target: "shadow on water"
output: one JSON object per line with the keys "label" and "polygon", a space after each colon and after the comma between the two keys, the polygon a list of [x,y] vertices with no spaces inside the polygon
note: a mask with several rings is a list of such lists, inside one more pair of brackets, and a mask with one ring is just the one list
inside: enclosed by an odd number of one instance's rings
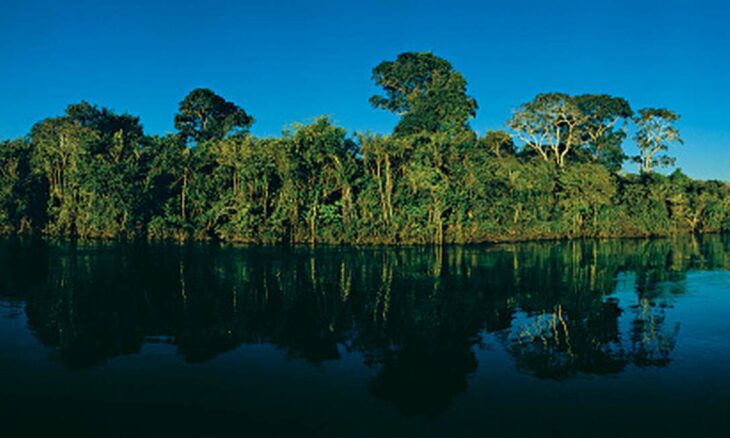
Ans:
{"label": "shadow on water", "polygon": [[[490,335],[505,347],[518,370],[541,379],[565,380],[581,375],[621,374],[628,366],[663,367],[670,363],[680,325],[667,320],[675,299],[683,294],[683,280],[688,271],[730,267],[730,236],[708,235],[700,237],[684,236],[669,240],[616,240],[435,248],[227,248],[141,244],[50,244],[41,242],[7,241],[0,243],[0,294],[4,301],[23,302],[30,330],[66,368],[90,369],[121,355],[137,354],[146,343],[170,343],[188,363],[204,363],[243,344],[273,344],[289,357],[316,365],[338,360],[345,353],[359,352],[375,376],[368,385],[371,396],[389,402],[401,415],[435,417],[449,409],[455,398],[467,391],[470,376],[479,367],[476,352]],[[621,278],[632,281],[633,300],[625,303],[614,296]]]}

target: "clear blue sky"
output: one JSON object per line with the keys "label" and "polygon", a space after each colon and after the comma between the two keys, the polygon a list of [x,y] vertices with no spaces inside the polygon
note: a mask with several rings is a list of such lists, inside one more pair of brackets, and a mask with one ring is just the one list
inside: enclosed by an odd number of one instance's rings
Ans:
{"label": "clear blue sky", "polygon": [[697,0],[567,1],[371,1],[119,1],[1,0],[0,9],[0,138],[25,135],[35,121],[61,113],[67,104],[83,100],[140,116],[148,134],[171,132],[177,104],[193,87],[208,87],[245,108],[257,119],[252,131],[259,135],[277,135],[285,125],[326,113],[351,130],[391,131],[397,118],[369,106],[368,97],[377,91],[370,79],[372,67],[405,51],[430,51],[451,61],[469,82],[469,91],[481,106],[472,125],[478,132],[503,127],[513,108],[540,92],[554,91],[607,93],[626,97],[634,107],[663,106],[679,112],[683,117],[679,126],[687,144],[675,152],[680,167],[693,177],[730,179],[730,13],[730,2]]}

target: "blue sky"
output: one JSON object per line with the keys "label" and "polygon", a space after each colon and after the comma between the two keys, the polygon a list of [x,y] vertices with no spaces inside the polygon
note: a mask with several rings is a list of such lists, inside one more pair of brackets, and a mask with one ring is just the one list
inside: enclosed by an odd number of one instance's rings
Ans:
{"label": "blue sky", "polygon": [[257,120],[252,130],[257,135],[277,135],[285,125],[326,114],[348,129],[388,133],[397,121],[393,115],[371,108],[367,98],[378,91],[371,82],[371,68],[403,51],[430,51],[449,60],[469,81],[469,92],[481,106],[471,125],[479,132],[502,127],[514,108],[540,92],[607,93],[626,97],[635,109],[651,106],[667,107],[683,115],[679,126],[686,144],[674,151],[679,166],[692,177],[730,179],[730,79],[730,4],[719,0],[609,1],[396,1],[146,1],[104,2],[98,1],[6,0],[0,1],[0,111],[0,139],[25,135],[35,121],[61,113],[67,104],[83,100],[140,116],[148,134],[173,131],[173,118],[178,102],[194,87],[208,87],[245,108]]}

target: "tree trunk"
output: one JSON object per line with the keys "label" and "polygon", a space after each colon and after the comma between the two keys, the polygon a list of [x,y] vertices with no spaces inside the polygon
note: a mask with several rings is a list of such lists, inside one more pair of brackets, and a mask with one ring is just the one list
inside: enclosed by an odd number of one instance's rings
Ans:
{"label": "tree trunk", "polygon": [[187,180],[187,169],[186,169],[183,174],[182,184],[181,197],[181,217],[184,223],[186,220],[186,202]]}
{"label": "tree trunk", "polygon": [[393,217],[392,194],[393,189],[393,185],[391,171],[391,166],[390,159],[388,153],[385,156],[385,194],[387,217],[386,223],[390,225]]}
{"label": "tree trunk", "polygon": [[310,244],[313,245],[316,243],[316,222],[317,210],[317,206],[316,202],[312,208],[312,209],[310,217]]}

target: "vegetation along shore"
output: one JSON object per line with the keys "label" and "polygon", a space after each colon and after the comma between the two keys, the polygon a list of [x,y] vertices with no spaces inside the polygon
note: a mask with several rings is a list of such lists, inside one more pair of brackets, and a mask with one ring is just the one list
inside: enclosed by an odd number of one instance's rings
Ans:
{"label": "vegetation along shore", "polygon": [[[369,100],[372,106],[401,116],[391,135],[351,133],[322,116],[306,124],[294,124],[277,138],[259,138],[248,133],[255,118],[244,109],[207,89],[194,89],[182,100],[174,120],[177,133],[161,136],[144,134],[140,118],[83,102],[68,106],[64,115],[37,122],[26,137],[0,142],[0,232],[84,238],[215,239],[228,242],[393,244],[402,243],[465,243],[556,238],[648,236],[730,230],[730,186],[727,182],[694,180],[677,170],[667,176],[655,170],[675,164],[668,153],[682,142],[676,123],[681,116],[665,108],[633,109],[624,98],[600,94],[544,93],[517,107],[503,129],[478,133],[468,126],[479,105],[468,93],[466,79],[447,61],[432,54],[408,52],[375,66],[372,78],[383,91]],[[627,157],[622,146],[632,141],[639,154]],[[638,173],[624,171],[626,160],[636,161]]]}

